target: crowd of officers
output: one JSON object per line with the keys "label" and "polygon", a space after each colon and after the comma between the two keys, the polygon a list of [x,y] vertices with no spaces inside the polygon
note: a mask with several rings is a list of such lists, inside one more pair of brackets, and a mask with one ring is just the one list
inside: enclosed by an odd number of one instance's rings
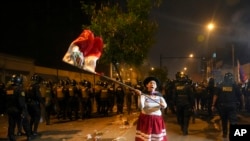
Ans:
{"label": "crowd of officers", "polygon": [[236,83],[233,74],[229,72],[224,74],[224,79],[220,82],[216,84],[214,78],[210,78],[207,82],[196,83],[191,80],[187,75],[177,72],[175,80],[168,80],[164,88],[165,93],[165,97],[168,104],[168,111],[169,111],[176,115],[178,124],[179,124],[183,135],[188,135],[189,122],[195,122],[195,118],[198,113],[203,114],[208,123],[211,123],[211,121],[214,117],[215,113],[219,115],[222,129],[222,137],[227,139],[228,135],[228,125],[232,125],[237,124],[237,115],[239,111],[242,111],[250,113],[250,91],[249,80],[244,83]]}
{"label": "crowd of officers", "polygon": [[[123,114],[126,105],[126,111],[129,115],[133,109],[138,110],[138,106],[137,103],[138,97],[133,90],[124,87],[123,83],[117,83],[105,81],[99,81],[92,85],[90,81],[84,80],[78,82],[74,80],[59,80],[56,84],[49,80],[45,80],[36,74],[32,75],[30,82],[25,85],[23,83],[24,79],[22,75],[14,74],[9,82],[5,85],[4,83],[0,83],[1,103],[0,114],[8,114],[9,123],[8,134],[9,141],[15,141],[15,135],[26,135],[28,140],[37,135],[39,122],[43,119],[49,126],[51,115],[55,115],[59,120],[73,120],[90,118],[94,115],[103,116],[108,116],[114,113],[119,114]],[[227,137],[228,133],[228,123],[233,124],[237,124],[237,112],[243,110],[250,113],[250,82],[246,80],[246,83],[236,83],[232,73],[226,73],[222,82],[216,84],[214,79],[210,78],[208,82],[196,83],[191,80],[187,75],[177,72],[176,75],[176,79],[167,81],[164,86],[160,88],[165,99],[168,105],[168,107],[164,113],[171,112],[176,115],[178,123],[184,136],[188,134],[189,121],[190,122],[192,118],[194,123],[197,111],[202,111],[206,113],[207,121],[210,122],[214,116],[215,110],[221,118],[223,137]],[[140,80],[136,85],[125,84],[136,89],[143,90],[144,88]]]}
{"label": "crowd of officers", "polygon": [[[9,122],[8,133],[8,137],[10,141],[15,141],[15,136],[27,135],[27,141],[38,135],[38,127],[41,121],[45,121],[46,125],[49,125],[51,116],[55,116],[59,120],[73,120],[89,118],[93,116],[108,116],[111,114],[123,114],[126,105],[126,113],[131,114],[132,110],[138,110],[137,101],[138,97],[133,90],[124,87],[123,83],[117,83],[105,81],[99,81],[93,85],[90,81],[84,80],[78,82],[74,79],[60,80],[55,83],[49,80],[45,80],[37,74],[33,74],[29,81],[24,83],[27,78],[20,74],[14,74],[7,84],[0,83],[1,101],[0,114],[7,114]],[[140,81],[136,85],[126,84],[137,89],[142,89],[143,85]]]}

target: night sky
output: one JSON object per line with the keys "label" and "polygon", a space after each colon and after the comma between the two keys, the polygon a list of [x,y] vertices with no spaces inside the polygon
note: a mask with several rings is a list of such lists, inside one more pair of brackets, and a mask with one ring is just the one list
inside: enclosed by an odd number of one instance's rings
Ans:
{"label": "night sky", "polygon": [[[158,21],[159,27],[156,37],[156,43],[151,49],[148,58],[149,63],[154,67],[159,67],[160,61],[160,55],[167,57],[184,57],[191,53],[199,57],[206,55],[214,50],[217,52],[217,60],[222,60],[226,63],[230,64],[231,58],[231,46],[235,45],[235,58],[239,58],[241,63],[246,63],[250,61],[249,54],[250,16],[250,0],[163,0],[161,7],[152,11],[152,18]],[[80,4],[79,0],[34,0],[21,1],[14,0],[10,1],[0,1],[1,27],[1,33],[0,52],[27,57],[34,58],[37,65],[52,67],[58,66],[59,68],[68,67],[68,64],[63,63],[61,59],[67,50],[69,45],[82,31],[82,25],[88,23],[88,21],[80,9]],[[169,67],[169,74],[172,75],[184,66],[187,60],[183,59],[163,59],[163,66]],[[209,21],[214,21],[216,25],[216,29],[210,34],[209,40],[197,41],[198,36],[206,36],[207,32],[204,27]]]}
{"label": "night sky", "polygon": [[[205,56],[210,57],[212,52],[216,51],[217,56],[216,60],[218,61],[222,60],[225,65],[232,65],[232,45],[235,47],[235,59],[239,59],[241,64],[246,63],[250,61],[249,37],[250,33],[250,0],[175,0],[165,0],[160,8],[153,11],[153,18],[156,18],[159,24],[159,30],[157,34],[157,41],[149,54],[150,62],[153,66],[160,66],[160,54],[167,59],[162,59],[162,66],[169,68],[169,75],[173,77],[176,72],[183,70],[184,67],[191,67],[194,63],[194,59],[192,64],[189,59],[181,59],[177,57],[185,57],[192,53],[197,57],[201,57]],[[209,38],[206,38],[208,35],[208,31],[205,26],[211,21],[214,22],[216,26],[214,30],[209,33]],[[198,40],[199,36],[206,37],[203,41]],[[169,60],[168,57],[174,57]]]}
{"label": "night sky", "polygon": [[37,65],[53,67],[66,67],[69,66],[61,61],[63,56],[66,52],[71,41],[75,39],[82,31],[82,24],[86,23],[87,21],[80,8],[80,2],[77,0],[41,0],[19,1],[15,0],[13,1],[9,1],[1,2],[1,29],[2,37],[1,46],[1,51],[7,53],[15,55],[27,57],[34,58]]}

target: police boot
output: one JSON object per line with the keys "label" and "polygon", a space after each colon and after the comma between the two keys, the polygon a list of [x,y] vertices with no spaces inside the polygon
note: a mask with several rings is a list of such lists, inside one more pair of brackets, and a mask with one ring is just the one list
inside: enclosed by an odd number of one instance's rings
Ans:
{"label": "police boot", "polygon": [[18,133],[17,131],[17,136],[22,136],[26,134],[20,131]]}
{"label": "police boot", "polygon": [[31,135],[30,137],[29,135],[27,138],[27,141],[31,141],[32,139]]}
{"label": "police boot", "polygon": [[14,135],[12,135],[8,137],[9,141],[16,141],[16,139]]}

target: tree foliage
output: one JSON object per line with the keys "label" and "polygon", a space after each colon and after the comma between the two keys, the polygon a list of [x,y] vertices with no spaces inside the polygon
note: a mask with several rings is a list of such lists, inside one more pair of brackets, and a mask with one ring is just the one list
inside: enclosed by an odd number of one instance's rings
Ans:
{"label": "tree foliage", "polygon": [[109,63],[114,62],[125,63],[134,66],[141,65],[146,58],[149,50],[152,46],[154,42],[154,36],[157,29],[157,23],[149,18],[151,10],[155,7],[160,5],[161,0],[127,0],[125,5],[118,3],[111,3],[109,2],[101,3],[99,7],[96,3],[89,4],[85,3],[82,3],[82,8],[86,14],[90,16],[90,25],[83,25],[83,28],[92,30],[97,36],[101,36],[103,38],[105,46],[100,61],[105,63]]}

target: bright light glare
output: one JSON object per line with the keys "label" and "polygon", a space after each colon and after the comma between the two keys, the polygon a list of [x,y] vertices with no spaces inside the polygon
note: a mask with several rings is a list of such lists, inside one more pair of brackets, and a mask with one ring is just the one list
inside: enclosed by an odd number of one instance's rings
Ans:
{"label": "bright light glare", "polygon": [[207,26],[208,30],[210,31],[214,29],[214,24],[213,23],[209,23]]}

